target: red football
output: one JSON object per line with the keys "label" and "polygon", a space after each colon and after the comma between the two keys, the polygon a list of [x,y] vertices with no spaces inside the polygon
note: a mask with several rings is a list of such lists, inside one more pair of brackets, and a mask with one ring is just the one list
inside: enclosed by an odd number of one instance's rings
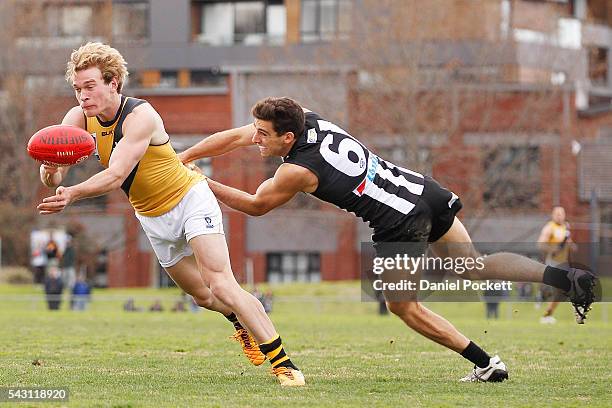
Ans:
{"label": "red football", "polygon": [[57,166],[68,166],[76,164],[84,160],[92,154],[95,149],[95,140],[88,132],[83,129],[76,126],[68,125],[53,125],[44,128],[36,132],[30,139],[27,146],[28,154],[34,159],[48,165]]}

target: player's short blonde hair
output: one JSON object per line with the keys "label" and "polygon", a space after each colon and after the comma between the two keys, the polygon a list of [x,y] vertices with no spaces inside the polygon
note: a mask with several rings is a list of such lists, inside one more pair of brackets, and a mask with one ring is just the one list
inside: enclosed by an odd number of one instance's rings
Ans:
{"label": "player's short blonde hair", "polygon": [[83,70],[95,66],[99,68],[105,83],[109,83],[114,76],[118,81],[117,93],[121,92],[122,87],[129,74],[127,68],[127,63],[121,54],[117,50],[106,44],[98,42],[89,42],[73,51],[67,64],[66,75],[66,80],[71,83],[77,71]]}

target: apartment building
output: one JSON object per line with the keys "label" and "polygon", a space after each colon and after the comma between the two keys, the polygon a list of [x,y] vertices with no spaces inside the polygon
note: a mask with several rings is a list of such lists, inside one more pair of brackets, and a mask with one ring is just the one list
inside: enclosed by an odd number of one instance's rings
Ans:
{"label": "apartment building", "polygon": [[[606,0],[431,0],[283,0],[235,1],[196,0],[102,1],[11,1],[0,10],[3,26],[15,28],[3,40],[10,56],[0,66],[4,82],[19,83],[26,95],[53,94],[53,102],[25,110],[30,131],[57,122],[73,100],[61,74],[70,51],[87,40],[108,41],[126,56],[131,75],[124,93],[146,99],[160,112],[175,149],[180,150],[217,131],[250,122],[249,106],[267,95],[287,95],[343,126],[376,152],[407,167],[427,172],[451,187],[467,205],[461,216],[479,242],[533,241],[553,204],[564,204],[581,240],[600,239],[602,256],[612,256],[612,163],[612,7]],[[253,218],[224,208],[226,231],[234,270],[239,280],[276,282],[358,278],[360,242],[369,240],[369,227],[353,217],[304,195],[263,217]],[[98,270],[101,282],[114,286],[168,285],[122,191],[106,197],[80,203],[52,223],[80,222],[104,252]],[[201,161],[197,163],[215,179],[252,192],[271,173],[279,162],[260,160],[255,148]],[[72,176],[71,183],[97,168],[93,161]],[[594,217],[605,224],[595,232],[590,224]],[[31,96],[27,103],[35,106],[37,98]]]}

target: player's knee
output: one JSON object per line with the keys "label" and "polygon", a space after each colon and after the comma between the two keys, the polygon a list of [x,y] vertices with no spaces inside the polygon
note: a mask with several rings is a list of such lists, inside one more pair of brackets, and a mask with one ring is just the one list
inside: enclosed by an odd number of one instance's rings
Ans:
{"label": "player's knee", "polygon": [[194,300],[197,305],[204,308],[209,309],[211,308],[214,302],[214,300],[213,296],[193,296]]}
{"label": "player's knee", "polygon": [[210,283],[210,289],[213,295],[222,302],[230,308],[234,305],[236,297],[239,296],[240,287],[229,280],[223,279],[217,279]]}
{"label": "player's knee", "polygon": [[456,265],[453,270],[458,277],[463,279],[474,280],[479,280],[483,279],[483,274],[485,265],[484,263],[484,259],[475,249],[466,256],[462,258],[456,258],[456,260],[462,259],[461,263]]}

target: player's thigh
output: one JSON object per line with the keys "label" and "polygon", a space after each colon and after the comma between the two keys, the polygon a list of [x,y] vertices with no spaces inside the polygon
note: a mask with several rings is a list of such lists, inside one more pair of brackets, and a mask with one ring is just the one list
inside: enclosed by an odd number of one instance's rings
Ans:
{"label": "player's thigh", "polygon": [[477,257],[478,253],[474,247],[471,239],[466,229],[459,219],[455,217],[451,228],[437,241],[431,244],[430,248],[436,256],[443,258],[448,257],[456,258],[457,257]]}
{"label": "player's thigh", "polygon": [[196,259],[203,277],[209,286],[212,276],[231,274],[230,260],[227,245],[223,231],[222,214],[217,201],[209,187],[206,183],[200,183],[193,187],[193,194],[187,205],[187,216],[184,220],[184,229],[185,237]]}
{"label": "player's thigh", "polygon": [[209,297],[211,294],[210,290],[206,285],[199,270],[195,257],[192,255],[183,258],[173,266],[165,268],[168,274],[179,287],[189,294],[200,299]]}
{"label": "player's thigh", "polygon": [[452,242],[455,243],[471,243],[471,239],[466,229],[459,219],[456,216],[450,228],[437,242],[444,243]]}
{"label": "player's thigh", "polygon": [[145,234],[149,240],[159,262],[167,271],[169,267],[173,267],[183,259],[192,255],[192,251],[185,238],[182,233],[184,223],[183,218],[183,211],[184,203],[182,200],[177,206],[167,213],[154,217],[143,216],[137,213],[136,214],[137,219],[139,220]]}
{"label": "player's thigh", "polygon": [[189,242],[199,266],[200,271],[205,282],[210,285],[213,280],[220,279],[230,279],[235,281],[231,269],[229,254],[224,234],[205,234],[193,237]]}

